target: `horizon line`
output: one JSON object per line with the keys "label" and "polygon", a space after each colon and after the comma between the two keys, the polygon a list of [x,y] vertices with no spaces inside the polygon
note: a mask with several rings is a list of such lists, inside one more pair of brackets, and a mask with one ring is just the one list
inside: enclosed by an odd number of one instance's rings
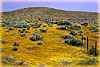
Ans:
{"label": "horizon line", "polygon": [[[88,11],[79,11],[75,10],[77,11],[71,10],[67,10],[55,8],[52,9],[55,9],[64,11],[68,11],[81,12],[85,12],[96,13],[100,13],[100,12],[94,12],[90,11],[92,12]],[[23,9],[25,8],[20,8],[18,9],[17,9],[9,11],[0,11],[0,12],[4,13],[2,12],[10,12]],[[33,7],[25,7],[26,9],[29,8],[35,8]],[[53,8],[51,7],[43,7],[46,8]],[[37,7],[40,8],[44,8],[42,7]]]}

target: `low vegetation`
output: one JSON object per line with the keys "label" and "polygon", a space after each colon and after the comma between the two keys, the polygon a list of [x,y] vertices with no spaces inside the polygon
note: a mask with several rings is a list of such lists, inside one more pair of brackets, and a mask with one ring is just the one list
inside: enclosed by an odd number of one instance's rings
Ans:
{"label": "low vegetation", "polygon": [[[49,8],[36,8],[34,7],[35,10],[32,9],[34,8],[27,8],[10,12],[7,12],[3,13],[2,18],[3,16],[2,20],[0,32],[1,36],[1,45],[0,49],[1,53],[0,55],[2,60],[1,60],[3,65],[26,66],[34,67],[37,66],[49,66],[50,64],[50,67],[55,66],[53,67],[57,66],[78,65],[97,65],[98,63],[99,56],[98,55],[99,51],[99,47],[98,43],[97,46],[96,50],[97,52],[96,55],[98,56],[95,56],[95,47],[94,49],[95,44],[94,40],[99,40],[99,30],[98,25],[97,14],[95,13],[76,12],[69,11],[65,11]],[[87,52],[87,39],[88,41],[88,48],[89,50]],[[93,46],[93,48],[90,47]],[[88,36],[88,40],[87,38]]]}

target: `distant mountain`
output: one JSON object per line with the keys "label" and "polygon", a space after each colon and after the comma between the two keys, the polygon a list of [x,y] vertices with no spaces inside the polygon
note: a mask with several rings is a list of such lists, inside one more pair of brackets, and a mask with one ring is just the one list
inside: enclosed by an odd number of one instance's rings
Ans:
{"label": "distant mountain", "polygon": [[21,9],[8,12],[3,12],[2,15],[3,13],[3,18],[7,19],[11,19],[18,20],[16,19],[23,20],[33,20],[33,18],[37,18],[41,20],[47,19],[48,20],[52,20],[50,19],[55,20],[68,20],[72,22],[78,23],[83,22],[89,22],[91,24],[99,22],[98,21],[98,13],[88,12],[74,11],[68,11],[51,8],[45,7],[28,7],[30,8],[25,8]]}

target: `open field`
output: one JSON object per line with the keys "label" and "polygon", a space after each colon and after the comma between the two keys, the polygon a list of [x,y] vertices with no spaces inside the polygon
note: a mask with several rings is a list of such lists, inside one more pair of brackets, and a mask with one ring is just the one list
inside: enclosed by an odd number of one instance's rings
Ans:
{"label": "open field", "polygon": [[[4,20],[2,21],[4,21],[1,25],[0,36],[1,34],[1,48],[5,48],[4,50],[0,55],[4,55],[5,56],[10,55],[14,57],[15,59],[16,60],[10,62],[13,63],[14,63],[18,61],[24,61],[30,66],[37,66],[40,64],[44,64],[51,67],[62,66],[66,64],[61,64],[61,61],[65,61],[70,62],[72,63],[67,65],[77,65],[81,66],[78,63],[81,61],[85,61],[85,60],[94,58],[99,61],[98,59],[100,59],[99,56],[89,55],[88,56],[87,47],[87,39],[84,39],[81,45],[77,46],[77,42],[75,42],[74,46],[71,44],[65,43],[65,40],[67,40],[67,38],[62,38],[63,33],[64,34],[68,34],[72,31],[76,32],[78,33],[74,35],[70,34],[70,36],[72,36],[72,38],[78,38],[80,43],[82,40],[81,38],[83,34],[84,37],[88,37],[88,45],[89,50],[93,47],[95,47],[95,39],[97,42],[97,48],[96,48],[99,52],[99,41],[100,35],[98,26],[97,13],[92,13],[78,12],[74,12],[64,11],[60,10],[52,9],[50,13],[49,9],[50,11],[50,8],[39,8],[38,7],[36,13],[34,10],[37,8],[26,8],[27,9],[23,9],[5,13],[2,16]],[[44,39],[34,40],[30,39],[31,36],[33,36],[37,35],[38,33]],[[86,26],[81,24],[83,22],[88,22],[88,26],[87,24]],[[15,46],[14,43],[15,42],[19,42],[19,46]],[[12,50],[13,46],[17,48],[17,51]],[[42,44],[38,45],[40,44],[36,43],[40,41],[42,41]],[[56,23],[52,23],[52,21],[60,21]],[[41,32],[44,30],[42,29],[47,29],[46,32]],[[62,27],[65,29],[58,29],[58,27]],[[77,32],[81,30],[84,32],[80,33],[79,33]],[[94,28],[91,31],[90,27],[96,27]],[[65,20],[65,24],[62,24],[64,19]],[[19,29],[22,30],[26,30],[24,31],[20,32]],[[69,25],[66,24],[66,23],[73,23]],[[45,12],[43,14],[42,11],[44,9]],[[97,64],[94,64],[94,66],[97,66]],[[75,29],[74,26],[74,25],[76,25]],[[71,20],[71,18],[73,19],[75,20]],[[23,25],[26,25],[26,27],[25,27]],[[62,22],[61,23],[61,24],[58,23]],[[17,25],[17,26],[14,25],[18,24]],[[21,27],[21,25],[23,26],[23,27]],[[6,40],[6,42],[3,41]],[[9,66],[10,64],[10,63],[8,64]],[[38,10],[41,9],[40,11]],[[5,22],[7,21],[8,23]],[[88,64],[91,65],[93,64]],[[32,12],[33,10],[34,12]],[[56,10],[56,14],[55,12]],[[27,33],[26,31],[27,29]],[[23,33],[23,37],[22,35]],[[24,35],[25,33],[25,37]],[[27,13],[24,13],[25,12]],[[66,16],[63,16],[64,15]],[[73,17],[75,18],[72,18]],[[17,23],[18,22],[20,23]],[[4,25],[5,24],[7,25]],[[41,26],[38,26],[39,25]],[[79,27],[81,28],[78,28]],[[69,29],[66,29],[67,28]],[[35,33],[37,34],[34,34]]]}

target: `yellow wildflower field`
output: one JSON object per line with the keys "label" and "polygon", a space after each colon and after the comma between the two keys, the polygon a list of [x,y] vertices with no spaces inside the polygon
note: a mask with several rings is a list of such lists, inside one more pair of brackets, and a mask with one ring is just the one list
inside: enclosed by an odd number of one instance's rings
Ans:
{"label": "yellow wildflower field", "polygon": [[[7,41],[7,43],[1,43],[1,47],[4,47],[5,49],[5,51],[0,54],[1,55],[9,55],[14,56],[15,60],[14,62],[19,61],[23,61],[28,62],[31,64],[28,66],[33,67],[38,66],[40,64],[45,64],[49,67],[54,67],[58,66],[61,67],[60,64],[61,61],[67,61],[72,62],[72,65],[76,65],[77,67],[77,63],[81,60],[86,60],[88,58],[94,58],[98,60],[99,58],[100,60],[99,56],[96,57],[92,55],[88,55],[88,54],[82,52],[81,50],[86,50],[86,42],[88,41],[84,40],[85,45],[83,46],[78,46],[80,47],[69,45],[71,44],[64,43],[64,39],[60,37],[63,35],[61,34],[69,34],[70,31],[62,30],[60,30],[56,29],[57,25],[55,24],[53,24],[53,27],[44,27],[42,26],[46,23],[43,22],[41,27],[39,28],[30,28],[30,33],[26,33],[26,36],[25,37],[21,37],[18,33],[18,29],[19,29],[21,28],[16,29],[16,28],[13,30],[9,32],[4,32],[7,30],[6,27],[1,27],[1,31],[0,32],[1,38]],[[41,45],[37,45],[37,41],[32,41],[28,38],[31,36],[33,36],[32,33],[34,33],[35,29],[37,29],[39,31],[40,28],[43,28],[48,29],[46,33],[42,33],[40,31],[39,34],[45,39],[41,40],[43,41],[43,44]],[[89,49],[93,46],[95,46],[95,42],[94,40],[100,41],[99,40],[99,38],[95,38],[95,34],[96,35],[99,33],[97,32],[91,32],[93,33],[89,33],[83,34],[83,35],[89,38]],[[18,42],[17,41],[21,44],[19,46],[15,46],[18,48],[18,51],[12,51],[12,47],[14,47],[14,42]],[[89,25],[86,27],[82,26],[81,30],[85,31],[83,32],[89,31],[89,27],[95,25]],[[74,38],[76,38],[80,39],[82,36],[77,35],[73,35]],[[97,45],[97,49],[100,50],[99,47],[99,45]],[[11,35],[11,34],[15,32],[15,35]],[[77,32],[78,32],[78,30],[74,30]],[[30,48],[32,49],[27,49]],[[70,65],[69,67],[71,67]]]}

